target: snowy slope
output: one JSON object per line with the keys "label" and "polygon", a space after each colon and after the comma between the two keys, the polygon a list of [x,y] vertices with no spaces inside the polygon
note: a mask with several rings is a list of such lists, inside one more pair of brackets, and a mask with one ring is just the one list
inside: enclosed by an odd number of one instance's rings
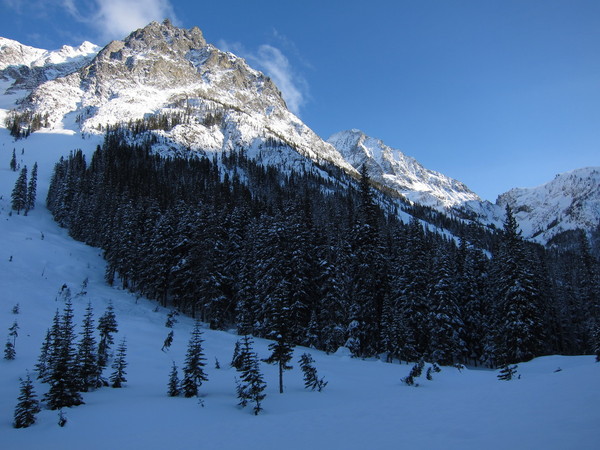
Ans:
{"label": "snowy slope", "polygon": [[26,46],[16,41],[0,37],[0,80],[7,82],[7,86],[0,90],[0,94],[19,92],[23,96],[42,83],[76,71],[91,61],[91,60],[101,48],[87,41],[76,47],[64,46],[60,49],[52,51]]}
{"label": "snowy slope", "polygon": [[[594,363],[592,356],[548,356],[519,366],[520,380],[498,382],[495,371],[446,368],[431,381],[422,380],[419,388],[403,386],[399,380],[408,374],[410,366],[352,359],[342,350],[332,356],[308,349],[296,349],[295,361],[304,350],[313,354],[320,375],[330,382],[322,393],[305,391],[297,362],[293,370],[285,373],[286,393],[278,394],[276,367],[260,364],[268,385],[263,414],[257,416],[236,406],[234,371],[228,366],[237,336],[227,332],[204,331],[209,381],[201,386],[203,409],[195,399],[169,398],[165,392],[172,360],[181,367],[193,321],[179,316],[172,348],[167,354],[159,349],[169,330],[164,325],[167,311],[144,299],[103,284],[105,265],[98,250],[71,240],[64,229],[58,228],[43,205],[51,169],[58,156],[79,147],[89,154],[98,143],[97,138],[84,140],[74,135],[40,132],[23,141],[13,142],[5,129],[0,132],[0,200],[0,333],[6,334],[15,319],[20,327],[16,344],[17,358],[13,361],[0,360],[0,446],[7,450],[44,448],[52,450],[124,448],[297,449],[315,448],[376,449],[418,448],[429,449],[557,449],[576,448],[584,450],[597,448],[600,413],[600,364]],[[55,297],[65,282],[76,295],[86,277],[89,281],[86,295],[74,297],[75,323],[79,325],[88,300],[92,303],[96,321],[111,300],[115,307],[119,328],[116,342],[126,336],[128,345],[127,383],[123,389],[104,388],[84,395],[85,405],[66,410],[68,424],[62,429],[57,424],[57,412],[44,410],[38,416],[38,423],[29,428],[16,430],[10,426],[19,390],[19,378],[35,366],[43,338],[57,308],[62,310],[63,302]],[[38,202],[27,217],[9,214],[9,198],[17,174],[7,169],[12,149],[16,147],[19,163],[31,167],[35,160],[39,165]],[[260,357],[266,357],[268,341],[258,339],[255,348]],[[41,397],[47,386],[35,382],[36,391]],[[10,311],[17,302],[21,312],[15,316]],[[214,357],[219,359],[222,369],[214,369]]]}
{"label": "snowy slope", "polygon": [[399,192],[413,202],[442,209],[469,201],[480,201],[479,197],[462,183],[437,172],[425,168],[416,160],[403,154],[400,150],[394,149],[384,144],[381,140],[370,137],[358,130],[354,129],[337,133],[330,137],[327,142],[331,143],[355,169],[359,170],[365,163],[368,167],[370,176],[376,181]]}

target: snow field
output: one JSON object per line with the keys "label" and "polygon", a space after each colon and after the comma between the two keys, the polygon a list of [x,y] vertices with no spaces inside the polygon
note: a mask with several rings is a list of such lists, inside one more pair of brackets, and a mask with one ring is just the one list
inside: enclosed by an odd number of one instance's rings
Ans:
{"label": "snow field", "polygon": [[[501,449],[596,449],[600,434],[600,364],[591,356],[547,356],[518,366],[521,379],[505,382],[497,380],[495,371],[474,368],[461,370],[446,367],[429,382],[422,375],[417,388],[405,386],[399,381],[408,374],[411,366],[353,359],[342,349],[333,355],[298,347],[293,359],[294,370],[284,373],[285,394],[278,394],[277,367],[261,363],[267,386],[263,412],[258,416],[236,406],[235,371],[229,365],[237,336],[230,332],[204,330],[207,382],[200,387],[204,408],[193,398],[170,398],[165,394],[172,361],[182,368],[193,319],[179,316],[174,328],[174,341],[168,353],[160,350],[169,330],[164,325],[168,309],[156,308],[156,303],[104,284],[104,264],[99,250],[74,241],[53,222],[44,204],[51,171],[59,157],[78,147],[90,154],[99,142],[98,138],[83,140],[76,135],[35,133],[29,139],[13,142],[6,129],[0,129],[0,345],[4,343],[14,319],[20,326],[15,361],[0,360],[0,449],[104,449],[108,448],[147,449],[233,449],[246,448],[269,449]],[[42,410],[34,426],[17,430],[11,426],[19,389],[19,377],[33,371],[47,329],[57,308],[62,312],[64,302],[56,297],[64,283],[72,291],[77,334],[88,302],[93,303],[95,323],[112,301],[119,326],[113,351],[122,337],[127,337],[127,382],[122,389],[103,388],[83,395],[85,405],[64,410],[69,423],[59,428],[57,411]],[[13,147],[19,162],[30,170],[36,160],[39,166],[37,204],[27,217],[9,214],[11,191],[18,174],[8,169]],[[329,383],[322,393],[305,390],[297,359],[305,350],[312,354],[318,371]],[[268,341],[256,338],[254,348],[262,359],[268,356]],[[47,386],[34,381],[38,399],[46,392]],[[89,281],[86,296],[77,296],[86,277]],[[21,314],[13,315],[12,308],[18,302]],[[215,357],[222,367],[215,370]]]}

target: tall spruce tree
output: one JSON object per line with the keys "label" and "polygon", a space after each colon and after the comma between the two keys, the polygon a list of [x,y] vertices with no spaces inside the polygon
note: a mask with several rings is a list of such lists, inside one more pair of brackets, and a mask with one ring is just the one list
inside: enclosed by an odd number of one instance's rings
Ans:
{"label": "tall spruce tree", "polygon": [[173,361],[171,370],[169,375],[168,392],[169,397],[176,397],[181,394],[180,381],[178,375],[178,369],[174,361]]}
{"label": "tall spruce tree", "polygon": [[273,321],[273,328],[271,335],[276,340],[267,347],[271,351],[271,355],[264,361],[270,364],[277,364],[279,371],[279,392],[283,394],[283,372],[292,369],[292,366],[288,364],[292,358],[294,346],[290,339],[289,308],[284,305],[284,301],[281,299],[275,306]]}
{"label": "tall spruce tree", "polygon": [[14,172],[18,171],[17,170],[17,162],[15,150],[13,147],[12,156],[10,162],[10,170]]}
{"label": "tall spruce tree", "polygon": [[97,327],[100,333],[100,340],[98,350],[99,365],[101,370],[106,367],[109,355],[110,346],[114,343],[113,334],[118,332],[118,326],[112,303],[109,303],[105,312],[98,321],[98,325]]}
{"label": "tall spruce tree", "polygon": [[99,366],[97,349],[96,348],[96,341],[94,335],[94,327],[93,310],[90,302],[88,304],[82,325],[81,338],[78,346],[77,359],[78,375],[81,391],[86,392],[91,388],[95,387],[101,370]]}
{"label": "tall spruce tree", "polygon": [[38,167],[37,162],[35,162],[32,170],[27,189],[25,209],[25,214],[34,208],[36,199],[37,191],[37,179]]}
{"label": "tall spruce tree", "polygon": [[25,379],[20,379],[20,394],[18,398],[18,403],[15,409],[13,426],[16,428],[26,428],[34,424],[36,420],[36,415],[41,411],[34,388],[33,383],[28,372]]}
{"label": "tall spruce tree", "polygon": [[264,392],[266,385],[263,379],[263,375],[260,371],[260,365],[258,357],[252,348],[253,342],[252,338],[246,335],[241,341],[240,352],[240,367],[235,369],[240,373],[240,380],[237,380],[237,393],[240,401],[239,406],[246,407],[249,401],[254,403],[253,411],[256,416],[262,409],[262,401],[266,396]]}
{"label": "tall spruce tree", "polygon": [[22,168],[14,186],[11,196],[11,206],[13,210],[15,210],[20,215],[20,211],[26,209],[27,201],[27,168],[26,166]]}
{"label": "tall spruce tree", "polygon": [[200,322],[196,320],[188,345],[185,362],[183,370],[182,390],[185,397],[189,397],[198,396],[199,387],[205,382],[209,380],[204,370],[206,358],[204,356],[202,333]]}
{"label": "tall spruce tree", "polygon": [[504,226],[500,251],[494,262],[499,276],[497,280],[496,319],[495,357],[497,365],[506,365],[529,360],[543,351],[544,331],[540,309],[541,299],[539,288],[532,270],[530,257],[523,241],[511,208],[507,205]]}
{"label": "tall spruce tree", "polygon": [[127,382],[127,379],[125,378],[126,372],[125,370],[127,366],[126,357],[126,340],[124,337],[119,344],[115,358],[115,359],[112,365],[113,371],[109,378],[112,388],[121,388],[123,383]]}
{"label": "tall spruce tree", "polygon": [[65,304],[64,310],[61,319],[57,337],[54,343],[52,367],[49,372],[49,378],[50,388],[44,397],[45,402],[50,409],[54,410],[66,407],[76,406],[84,403],[79,391],[78,372],[76,362],[76,356],[73,344],[75,336],[73,321],[73,311],[70,299],[68,299]]}

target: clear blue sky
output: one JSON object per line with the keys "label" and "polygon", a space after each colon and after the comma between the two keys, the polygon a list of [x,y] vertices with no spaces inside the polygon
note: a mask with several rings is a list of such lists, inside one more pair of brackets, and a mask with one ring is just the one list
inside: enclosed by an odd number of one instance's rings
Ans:
{"label": "clear blue sky", "polygon": [[343,129],[358,128],[417,159],[426,166],[461,180],[482,197],[494,201],[497,195],[513,187],[530,187],[549,181],[558,173],[586,166],[600,166],[600,0],[514,0],[312,1],[287,2],[280,0],[229,1],[121,0],[0,0],[0,35],[37,47],[53,49],[65,44],[76,45],[85,39],[101,45],[149,22],[169,16],[175,24],[187,28],[199,26],[208,41],[246,57],[252,65],[269,73],[282,89],[291,107],[323,138]]}

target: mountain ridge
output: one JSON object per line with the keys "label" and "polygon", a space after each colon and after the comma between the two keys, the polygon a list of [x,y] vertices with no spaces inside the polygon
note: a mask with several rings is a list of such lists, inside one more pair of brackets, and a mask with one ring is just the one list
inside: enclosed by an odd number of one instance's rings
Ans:
{"label": "mountain ridge", "polygon": [[324,163],[333,164],[355,178],[363,164],[367,165],[371,177],[377,184],[401,194],[408,201],[486,225],[502,225],[505,202],[516,206],[518,220],[524,229],[524,236],[544,243],[558,232],[580,226],[588,231],[599,213],[575,208],[570,209],[582,220],[571,220],[566,211],[551,219],[561,221],[564,217],[568,225],[553,224],[551,233],[544,232],[551,222],[547,220],[543,200],[531,205],[519,204],[514,189],[501,195],[495,204],[482,200],[462,182],[425,168],[415,159],[355,129],[336,133],[325,141],[288,110],[280,91],[270,78],[249,66],[245,60],[229,52],[224,52],[206,42],[200,28],[180,29],[167,20],[161,23],[154,22],[133,32],[122,41],[112,41],[102,49],[88,42],[76,48],[66,46],[55,52],[29,47],[4,38],[0,40],[0,92],[0,119],[9,114],[8,110],[29,111],[47,117],[51,128],[73,133],[94,134],[103,132],[107,125],[147,120],[154,116],[183,117],[166,129],[154,129],[154,133],[164,139],[159,146],[165,151],[222,152],[244,148],[252,157],[259,158],[265,163],[293,167],[304,167],[307,160],[318,165]]}

